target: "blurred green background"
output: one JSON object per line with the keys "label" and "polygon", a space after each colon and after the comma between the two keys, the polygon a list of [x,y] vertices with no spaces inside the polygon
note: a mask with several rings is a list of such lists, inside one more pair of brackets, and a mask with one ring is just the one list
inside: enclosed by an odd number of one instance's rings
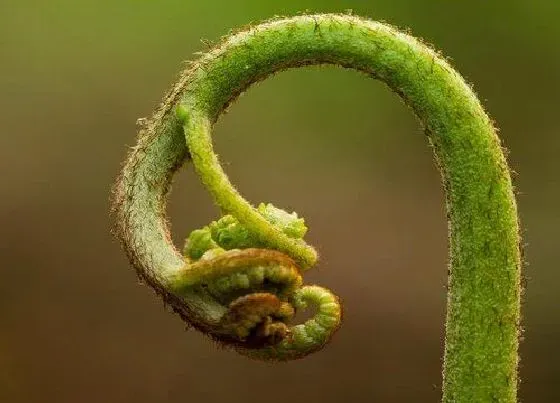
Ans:
{"label": "blurred green background", "polygon": [[[322,257],[319,267],[308,274],[307,281],[327,286],[340,295],[345,305],[344,325],[326,349],[301,361],[275,365],[250,361],[233,352],[220,350],[198,332],[186,331],[179,318],[167,312],[152,292],[139,284],[117,242],[109,234],[108,200],[110,188],[129,146],[135,144],[136,118],[150,115],[186,61],[207,47],[200,39],[215,40],[235,27],[273,16],[307,11],[341,11],[348,10],[402,27],[436,45],[475,88],[500,130],[515,176],[528,262],[524,314],[525,337],[521,349],[521,397],[524,402],[560,401],[560,277],[558,264],[560,122],[557,117],[560,86],[560,2],[554,0],[446,1],[441,0],[299,1],[199,1],[1,0],[0,5],[0,270],[0,401],[5,402],[316,402],[435,402],[440,398],[440,375],[446,291],[446,224],[441,184],[426,139],[411,112],[381,84],[353,72],[332,68],[309,68],[280,74],[250,89],[218,123],[215,132],[216,147],[233,182],[251,202],[268,201],[303,214],[310,226],[309,241],[318,247]],[[179,246],[189,230],[215,219],[217,211],[189,166],[179,174],[169,203],[174,237]]]}

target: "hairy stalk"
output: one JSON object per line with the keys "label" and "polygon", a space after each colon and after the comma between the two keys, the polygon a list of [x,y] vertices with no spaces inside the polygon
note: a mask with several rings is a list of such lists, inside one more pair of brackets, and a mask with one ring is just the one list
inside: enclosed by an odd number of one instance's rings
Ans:
{"label": "hairy stalk", "polygon": [[[518,221],[510,174],[496,131],[472,90],[442,57],[420,41],[385,24],[347,15],[310,15],[269,21],[231,35],[190,66],[144,129],[117,182],[115,200],[117,229],[135,269],[190,323],[220,340],[234,345],[251,357],[285,359],[300,357],[325,345],[340,321],[340,306],[335,296],[320,287],[301,287],[298,270],[312,267],[318,255],[302,239],[303,234],[289,234],[280,220],[252,207],[232,186],[212,149],[211,128],[219,116],[236,97],[254,83],[278,71],[307,65],[332,64],[360,71],[387,84],[413,110],[425,128],[443,178],[449,223],[450,267],[443,382],[443,402],[515,402],[517,390],[518,338],[520,315],[520,262]],[[164,217],[165,199],[174,170],[190,157],[200,177],[226,215],[243,234],[226,248],[223,228],[212,234],[212,226],[190,235],[185,258],[172,246]],[[317,316],[304,324],[289,328],[285,326],[294,310],[310,302],[319,305]],[[279,285],[271,288],[260,276],[261,267]]]}

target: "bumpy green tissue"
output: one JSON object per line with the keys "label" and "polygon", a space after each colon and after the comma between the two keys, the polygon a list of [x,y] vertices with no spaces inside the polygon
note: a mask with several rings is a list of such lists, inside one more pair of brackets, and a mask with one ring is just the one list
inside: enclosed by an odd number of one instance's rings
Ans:
{"label": "bumpy green tissue", "polygon": [[[208,251],[212,249],[219,248],[226,250],[266,247],[258,238],[239,222],[236,218],[231,215],[226,215],[202,228],[192,231],[186,240],[183,254],[187,257],[193,260],[198,260]],[[308,230],[303,218],[298,217],[296,212],[289,213],[270,204],[261,203],[257,209],[258,213],[262,215],[265,219],[290,238],[297,239],[302,239]]]}

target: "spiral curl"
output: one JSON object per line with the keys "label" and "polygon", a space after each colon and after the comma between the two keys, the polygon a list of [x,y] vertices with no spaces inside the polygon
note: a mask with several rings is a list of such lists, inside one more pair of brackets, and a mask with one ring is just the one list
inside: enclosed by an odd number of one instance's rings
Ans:
{"label": "spiral curl", "polygon": [[[215,329],[215,335],[237,347],[238,351],[250,357],[269,360],[285,360],[302,357],[323,347],[340,325],[341,307],[337,297],[325,289],[317,286],[302,287],[302,276],[295,262],[285,254],[271,249],[263,249],[263,244],[232,215],[225,215],[203,228],[192,231],[186,241],[183,253],[187,262],[184,269],[177,274],[173,286],[174,294],[187,296],[192,293],[206,294],[227,308]],[[271,204],[260,204],[256,210],[279,230],[294,239],[302,239],[307,230],[303,219],[276,208]],[[317,315],[303,324],[292,327],[288,326],[297,309],[306,309],[308,302],[317,305],[318,311]]]}
{"label": "spiral curl", "polygon": [[[291,232],[246,201],[230,183],[212,147],[211,130],[221,113],[249,86],[277,72],[294,67],[328,64],[351,68],[383,81],[414,111],[424,127],[442,175],[449,223],[450,259],[443,380],[443,402],[515,402],[517,394],[518,341],[520,325],[521,267],[519,225],[510,173],[496,130],[470,86],[439,54],[415,38],[388,25],[353,16],[325,14],[276,19],[235,32],[187,67],[152,118],[147,120],[114,188],[115,229],[136,272],[187,322],[207,334],[249,356],[262,359],[289,359],[301,357],[324,346],[340,323],[341,309],[337,298],[326,289],[300,285],[301,274],[315,265],[318,253],[297,234]],[[165,203],[174,171],[189,160],[227,219],[248,235],[237,247],[212,234],[212,225],[191,237],[199,246],[187,247],[185,257],[172,244],[165,218]],[[317,315],[306,323],[289,327],[294,311],[311,303],[318,305]]]}

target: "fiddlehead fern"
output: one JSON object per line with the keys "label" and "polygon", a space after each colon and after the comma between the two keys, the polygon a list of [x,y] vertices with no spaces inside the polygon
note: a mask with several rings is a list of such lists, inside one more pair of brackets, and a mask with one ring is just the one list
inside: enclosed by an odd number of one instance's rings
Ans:
{"label": "fiddlehead fern", "polygon": [[[245,354],[262,359],[288,359],[302,356],[323,346],[338,326],[341,309],[335,296],[320,287],[301,287],[301,270],[312,267],[318,255],[301,239],[302,233],[286,231],[281,221],[290,215],[277,213],[275,218],[252,207],[231,185],[211,147],[211,128],[225,108],[250,85],[280,70],[307,65],[332,64],[361,71],[386,83],[415,112],[426,130],[442,175],[446,196],[450,235],[450,268],[444,365],[443,396],[444,402],[515,402],[517,389],[520,271],[518,223],[509,170],[492,123],[469,86],[436,52],[412,37],[383,24],[347,15],[311,15],[269,21],[233,34],[192,64],[182,75],[157,112],[139,134],[139,142],[130,155],[117,182],[114,203],[118,233],[137,272],[188,322],[219,340],[234,345]],[[191,235],[184,258],[172,245],[164,218],[165,199],[173,173],[186,160],[192,160],[197,172],[227,217]],[[318,304],[318,314],[307,323],[290,328],[286,325],[294,310],[309,303]],[[229,224],[235,226],[233,241],[224,235]]]}

